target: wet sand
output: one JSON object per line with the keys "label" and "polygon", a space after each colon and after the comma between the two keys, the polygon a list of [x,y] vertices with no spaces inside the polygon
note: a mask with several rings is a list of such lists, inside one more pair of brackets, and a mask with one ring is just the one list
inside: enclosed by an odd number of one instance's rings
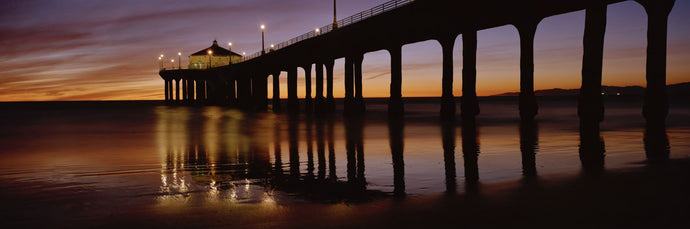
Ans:
{"label": "wet sand", "polygon": [[[120,228],[124,227],[183,228],[201,227],[222,228],[374,228],[481,227],[509,227],[513,226],[547,228],[601,227],[618,228],[689,228],[690,221],[690,159],[673,159],[664,164],[617,170],[608,170],[600,175],[579,174],[549,175],[495,183],[481,184],[460,194],[452,193],[433,195],[408,196],[401,199],[390,197],[365,203],[353,203],[323,204],[306,202],[283,205],[272,203],[254,203],[235,205],[213,204],[186,204],[182,208],[157,206],[151,203],[152,196],[143,196],[126,203],[103,203],[103,190],[73,190],[68,185],[44,194],[51,196],[38,196],[29,183],[14,183],[14,188],[6,186],[12,183],[4,182],[0,190],[3,206],[2,228]],[[78,206],[74,204],[92,200],[94,206]],[[73,196],[72,193],[82,191],[83,195]],[[207,193],[189,193],[203,197]],[[44,202],[38,201],[42,198],[50,199]],[[60,198],[62,192],[66,198]],[[23,190],[15,187],[28,188]]]}

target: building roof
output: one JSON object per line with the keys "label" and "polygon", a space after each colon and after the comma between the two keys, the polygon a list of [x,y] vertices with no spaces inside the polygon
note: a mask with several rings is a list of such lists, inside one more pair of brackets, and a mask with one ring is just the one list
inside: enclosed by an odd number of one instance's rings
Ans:
{"label": "building roof", "polygon": [[218,56],[230,56],[231,54],[234,56],[241,56],[241,55],[219,46],[216,40],[214,40],[212,46],[209,47],[192,54],[191,56],[204,56],[208,55],[208,51],[211,50],[213,55]]}

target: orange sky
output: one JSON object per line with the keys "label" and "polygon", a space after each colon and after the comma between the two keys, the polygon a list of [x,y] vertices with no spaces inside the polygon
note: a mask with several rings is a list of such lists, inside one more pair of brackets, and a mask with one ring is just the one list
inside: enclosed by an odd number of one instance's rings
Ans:
{"label": "orange sky", "polygon": [[[217,39],[221,45],[233,41],[233,51],[252,53],[260,49],[260,41],[257,37],[255,25],[267,23],[267,43],[278,43],[329,22],[333,16],[322,9],[331,7],[327,1],[300,0],[296,2],[275,1],[271,4],[282,4],[280,14],[274,13],[261,1],[242,0],[235,2],[211,1],[198,4],[182,3],[165,6],[156,5],[156,1],[137,3],[133,6],[104,2],[92,2],[76,4],[60,4],[51,8],[50,4],[5,3],[0,22],[0,67],[0,101],[81,100],[163,100],[163,82],[158,75],[158,55],[174,56],[180,50],[186,55],[209,46],[212,40]],[[540,23],[535,40],[535,89],[564,88],[579,88],[585,11],[580,11],[547,18]],[[604,55],[604,71],[603,84],[615,86],[645,85],[646,19],[645,10],[633,1],[609,5]],[[519,41],[516,29],[510,25],[478,32],[477,69],[477,89],[480,96],[519,91]],[[435,40],[403,46],[403,97],[441,96],[441,47]],[[669,18],[667,80],[668,84],[690,81],[690,14],[684,13],[690,11],[690,1],[678,1]],[[365,54],[363,66],[364,97],[388,97],[390,56],[385,50]],[[461,97],[462,39],[459,35],[454,50],[454,94]],[[364,0],[353,0],[339,4],[339,15],[346,16],[379,4]],[[336,61],[334,93],[336,97],[343,97],[343,58]],[[304,73],[300,68],[298,89],[299,97],[304,97]],[[286,98],[286,73],[281,74],[281,97]],[[302,11],[284,13],[288,8]],[[207,27],[229,27],[221,30]],[[269,99],[272,92],[269,78]]]}

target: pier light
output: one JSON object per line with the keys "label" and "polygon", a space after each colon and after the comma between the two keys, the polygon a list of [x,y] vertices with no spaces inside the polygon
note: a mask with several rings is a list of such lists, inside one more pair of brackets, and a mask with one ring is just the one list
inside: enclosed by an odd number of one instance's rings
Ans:
{"label": "pier light", "polygon": [[158,57],[159,63],[159,69],[162,69],[162,56],[160,56]]}
{"label": "pier light", "polygon": [[212,50],[208,50],[208,53],[207,51],[209,58],[208,67],[210,70],[211,66],[211,57],[213,53],[213,52]]}
{"label": "pier light", "polygon": [[232,42],[228,42],[229,51],[232,51]]}
{"label": "pier light", "polygon": [[318,35],[319,35],[320,31],[320,29],[318,28],[315,29],[315,34]]}
{"label": "pier light", "polygon": [[264,37],[265,25],[262,24],[260,27],[261,28],[262,40],[262,52],[261,50],[262,55],[265,54],[265,42]]}
{"label": "pier light", "polygon": [[178,69],[181,69],[181,52],[178,52]]}

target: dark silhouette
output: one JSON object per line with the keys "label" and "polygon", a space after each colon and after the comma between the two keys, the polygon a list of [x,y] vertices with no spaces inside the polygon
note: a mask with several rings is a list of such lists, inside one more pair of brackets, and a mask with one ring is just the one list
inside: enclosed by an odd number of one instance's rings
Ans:
{"label": "dark silhouette", "polygon": [[276,122],[274,128],[274,156],[275,160],[274,165],[274,171],[273,173],[276,179],[281,180],[283,179],[284,172],[282,166],[282,161],[281,142],[282,138],[281,131],[281,122]]}
{"label": "dark silhouette", "polygon": [[670,146],[667,134],[666,133],[666,126],[664,122],[656,122],[652,120],[647,121],[644,134],[644,143],[647,160],[648,163],[653,165],[666,163],[669,159],[670,150]]}
{"label": "dark silhouette", "polygon": [[536,121],[531,119],[527,119],[520,122],[520,149],[522,157],[522,171],[523,175],[527,180],[537,178],[536,159],[536,154],[538,147],[538,125]]}
{"label": "dark silhouette", "polygon": [[605,156],[605,145],[604,140],[600,135],[600,128],[598,120],[581,120],[579,129],[580,135],[580,143],[579,154],[583,171],[586,176],[596,177],[600,176],[604,172]]}
{"label": "dark silhouette", "polygon": [[317,173],[317,179],[320,181],[324,181],[326,176],[326,158],[325,154],[326,148],[325,138],[326,130],[325,131],[324,117],[320,116],[316,116],[315,124],[316,132],[316,142],[318,166]]}
{"label": "dark silhouette", "polygon": [[478,134],[476,121],[473,117],[471,118],[467,118],[462,120],[462,130],[461,134],[462,138],[462,148],[464,163],[465,175],[466,191],[469,193],[479,193],[479,180],[478,159],[480,151],[479,144],[479,136]]}
{"label": "dark silhouette", "polygon": [[289,150],[289,155],[290,173],[289,178],[291,182],[295,182],[299,180],[300,176],[300,169],[299,146],[299,129],[298,131],[299,123],[299,116],[293,113],[288,114],[288,136],[289,140],[288,144]]}
{"label": "dark silhouette", "polygon": [[327,125],[328,146],[329,176],[329,180],[333,180],[333,181],[337,180],[336,170],[335,155],[334,123],[334,116],[330,115],[326,117]]}
{"label": "dark silhouette", "polygon": [[[344,93],[346,112],[364,111],[362,67],[364,53],[387,49],[391,55],[390,112],[399,114],[403,109],[401,87],[402,78],[401,49],[403,45],[432,39],[438,41],[442,48],[443,61],[441,101],[441,114],[453,116],[456,112],[456,101],[453,94],[453,46],[458,36],[462,34],[463,58],[461,115],[466,118],[480,114],[476,93],[476,71],[477,31],[505,25],[514,25],[519,32],[521,53],[520,62],[520,116],[524,119],[532,119],[538,112],[538,106],[534,95],[533,58],[534,35],[539,22],[545,17],[581,10],[586,10],[583,44],[582,78],[577,115],[583,119],[601,121],[603,117],[602,87],[603,47],[606,26],[607,6],[624,0],[509,1],[505,0],[474,1],[421,0],[417,1],[393,0],[383,4],[281,43],[264,55],[265,50],[250,56],[240,63],[203,70],[184,69],[159,71],[165,82],[165,99],[170,104],[179,104],[179,83],[181,79],[184,104],[231,104],[241,107],[263,110],[267,105],[267,76],[274,75],[274,109],[279,109],[279,71],[287,71],[288,109],[298,111],[297,82],[297,68],[302,67],[306,72],[305,89],[306,111],[312,111],[311,78],[312,63],[317,65],[315,110],[334,110],[333,93],[333,64],[335,59],[345,58]],[[646,88],[643,112],[646,119],[664,120],[668,112],[668,101],[666,87],[666,51],[668,15],[676,0],[636,0],[647,11],[648,31]],[[327,99],[323,100],[323,70],[325,64]]]}
{"label": "dark silhouette", "polygon": [[346,140],[347,166],[347,180],[349,184],[363,189],[366,185],[366,180],[364,176],[365,167],[364,166],[363,138],[364,116],[358,115],[346,115],[344,120],[345,124]]}
{"label": "dark silhouette", "polygon": [[314,118],[312,114],[310,113],[309,112],[305,118],[306,124],[306,132],[307,154],[307,172],[306,179],[309,180],[314,180],[314,174],[315,166],[314,168],[313,146],[313,130]]}
{"label": "dark silhouette", "polygon": [[442,140],[444,155],[445,177],[446,193],[451,194],[455,194],[457,191],[456,170],[455,159],[456,135],[456,131],[455,116],[446,116],[441,119],[441,126]]}
{"label": "dark silhouette", "polygon": [[604,112],[601,90],[604,36],[606,25],[606,16],[607,4],[602,1],[586,1],[587,6],[585,20],[585,26],[583,46],[582,81],[578,106],[578,117],[586,122],[597,121],[602,121]]}
{"label": "dark silhouette", "polygon": [[389,141],[391,151],[393,168],[394,180],[394,195],[399,198],[403,198],[406,194],[405,189],[405,175],[404,152],[404,116],[395,115],[391,115],[388,119]]}

